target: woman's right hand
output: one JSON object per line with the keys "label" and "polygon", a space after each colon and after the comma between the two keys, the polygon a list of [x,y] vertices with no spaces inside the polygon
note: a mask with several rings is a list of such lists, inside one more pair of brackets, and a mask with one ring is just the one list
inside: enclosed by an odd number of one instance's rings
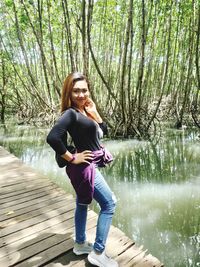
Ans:
{"label": "woman's right hand", "polygon": [[71,163],[74,164],[78,164],[85,163],[90,164],[90,160],[93,160],[94,155],[93,155],[92,151],[88,150],[85,150],[85,151],[78,153],[74,154],[75,158]]}

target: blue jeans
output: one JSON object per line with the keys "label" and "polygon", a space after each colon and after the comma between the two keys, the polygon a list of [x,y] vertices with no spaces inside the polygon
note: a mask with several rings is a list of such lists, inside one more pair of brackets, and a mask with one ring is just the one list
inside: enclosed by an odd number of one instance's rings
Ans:
{"label": "blue jeans", "polygon": [[[93,248],[99,252],[103,252],[105,248],[105,245],[109,231],[115,209],[116,203],[116,199],[114,193],[110,189],[104,178],[96,167],[96,171],[94,183],[94,198],[99,204],[101,209],[99,215],[97,223],[96,236],[95,242]],[[77,200],[76,204],[75,217],[75,228],[76,242],[80,244],[85,242],[86,238],[86,225],[88,205],[80,204],[79,205]]]}

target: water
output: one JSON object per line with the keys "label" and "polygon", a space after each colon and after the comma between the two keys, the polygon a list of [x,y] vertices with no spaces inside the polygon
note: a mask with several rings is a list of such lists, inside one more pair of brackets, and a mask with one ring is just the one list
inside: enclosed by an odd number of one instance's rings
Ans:
{"label": "water", "polygon": [[[148,142],[133,140],[124,140],[104,141],[105,146],[113,153],[115,159],[111,166],[102,170],[109,184],[116,195],[118,201],[116,213],[112,223],[123,231],[139,245],[143,245],[145,249],[164,263],[166,267],[195,267],[200,266],[200,166],[200,143],[198,137],[198,133],[193,130],[176,131],[168,129],[163,132],[160,138],[156,141]],[[54,158],[54,154],[50,147],[46,144],[45,139],[49,129],[38,128],[27,126],[16,126],[11,124],[0,128],[0,143],[25,162],[39,171],[48,175],[51,179],[68,192],[73,193],[73,190],[63,169],[59,169],[56,164]],[[98,207],[94,203],[91,207],[98,211]]]}

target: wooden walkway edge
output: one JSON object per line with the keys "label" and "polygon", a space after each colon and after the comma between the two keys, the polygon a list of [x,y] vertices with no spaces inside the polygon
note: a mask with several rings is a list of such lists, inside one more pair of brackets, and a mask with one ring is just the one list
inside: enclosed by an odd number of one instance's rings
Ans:
{"label": "wooden walkway edge", "polygon": [[[72,195],[68,194],[52,182],[46,177],[38,173],[30,167],[27,166],[20,160],[0,146],[0,266],[5,267],[16,266],[20,267],[47,266],[51,267],[74,266],[74,267],[91,266],[87,260],[87,256],[75,256],[72,251],[73,246],[74,218],[74,214],[75,200]],[[112,225],[106,247],[107,254],[116,259],[121,267],[159,267],[163,266],[158,259],[149,254],[141,247],[137,247],[134,242],[127,237],[122,231]],[[89,240],[94,241],[97,218],[97,214],[91,210],[88,212],[87,235]]]}

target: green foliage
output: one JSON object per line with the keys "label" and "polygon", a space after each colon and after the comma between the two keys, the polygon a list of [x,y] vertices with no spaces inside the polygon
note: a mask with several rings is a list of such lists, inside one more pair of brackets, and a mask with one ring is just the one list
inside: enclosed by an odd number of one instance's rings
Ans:
{"label": "green foliage", "polygon": [[19,17],[20,23],[22,27],[27,26],[29,21],[27,15],[25,13],[21,13]]}
{"label": "green foliage", "polygon": [[7,0],[4,2],[7,7],[12,7],[13,5],[13,0]]}
{"label": "green foliage", "polygon": [[[187,106],[189,107],[195,91],[197,93],[196,70],[190,72],[194,75],[187,80],[187,69],[189,57],[193,56],[191,62],[195,62],[196,37],[193,33],[198,31],[198,16],[199,8],[197,0],[169,1],[165,0],[155,1],[144,1],[144,8],[141,0],[133,1],[132,17],[129,21],[130,7],[131,1],[117,0],[110,0],[104,1],[96,0],[93,5],[90,24],[91,28],[90,37],[92,48],[97,65],[95,65],[88,47],[87,32],[85,37],[87,54],[89,59],[88,68],[89,77],[92,81],[93,91],[104,114],[112,119],[109,120],[114,129],[117,123],[128,129],[128,123],[122,117],[121,96],[125,95],[125,112],[132,122],[137,126],[137,113],[141,116],[141,125],[147,124],[154,110],[150,104],[159,98],[162,93],[176,99],[181,108],[184,98],[185,84],[189,81],[190,92],[187,96]],[[3,40],[2,48],[7,56],[10,66],[15,67],[11,79],[11,87],[15,86],[15,90],[19,93],[18,97],[19,101],[13,101],[12,105],[15,110],[20,103],[26,110],[33,98],[37,104],[33,107],[34,113],[37,106],[39,111],[48,107],[53,110],[58,104],[59,98],[58,91],[62,86],[62,82],[67,73],[72,71],[71,58],[73,58],[76,69],[82,71],[85,59],[83,55],[82,6],[83,2],[78,0],[60,1],[38,1],[34,0],[22,1],[5,0],[1,5],[0,16],[0,35]],[[110,87],[110,91],[106,89],[105,83],[97,70],[98,66],[102,76]],[[88,1],[86,1],[86,31],[89,9]],[[138,107],[139,96],[138,91],[141,83],[141,107]],[[153,110],[148,116],[141,110]],[[179,114],[179,109],[176,113],[172,105],[172,114]],[[69,16],[65,19],[67,7]],[[165,75],[165,81],[163,87],[161,85]],[[16,16],[19,24],[18,29],[15,17]],[[142,52],[145,60],[142,64]],[[123,79],[123,88],[120,87]],[[127,39],[128,29],[130,34]],[[121,64],[125,59],[125,65]],[[47,107],[43,103],[48,103]]]}

